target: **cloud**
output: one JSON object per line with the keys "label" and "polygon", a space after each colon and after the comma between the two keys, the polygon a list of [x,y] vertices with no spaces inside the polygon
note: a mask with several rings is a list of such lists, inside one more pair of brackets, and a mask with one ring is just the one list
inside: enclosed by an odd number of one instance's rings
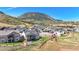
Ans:
{"label": "cloud", "polygon": [[16,8],[18,7],[11,7],[7,8],[3,7],[5,8],[0,8],[0,11],[4,11],[5,10],[6,11],[11,10]]}
{"label": "cloud", "polygon": [[9,8],[5,9],[7,10],[11,10],[16,8],[18,7],[11,7]]}

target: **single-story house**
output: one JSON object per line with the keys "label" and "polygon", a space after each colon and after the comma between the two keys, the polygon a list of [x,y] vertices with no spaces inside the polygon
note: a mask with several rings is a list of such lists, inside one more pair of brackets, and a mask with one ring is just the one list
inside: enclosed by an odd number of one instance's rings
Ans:
{"label": "single-story house", "polygon": [[38,40],[40,37],[38,32],[34,30],[27,30],[29,31],[25,32],[25,34],[27,38],[28,41]]}
{"label": "single-story house", "polygon": [[3,42],[15,42],[21,39],[20,34],[17,32],[12,30],[2,31],[0,29],[0,40],[1,44]]}

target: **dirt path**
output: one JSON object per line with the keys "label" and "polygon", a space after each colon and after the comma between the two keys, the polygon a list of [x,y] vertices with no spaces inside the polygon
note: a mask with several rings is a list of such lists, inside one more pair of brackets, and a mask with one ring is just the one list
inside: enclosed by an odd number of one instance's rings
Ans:
{"label": "dirt path", "polygon": [[55,42],[50,40],[49,41],[45,43],[42,47],[38,49],[39,48],[35,48],[38,52],[38,50],[43,51],[79,51],[79,45],[74,46],[74,45],[62,44],[58,43],[60,42]]}

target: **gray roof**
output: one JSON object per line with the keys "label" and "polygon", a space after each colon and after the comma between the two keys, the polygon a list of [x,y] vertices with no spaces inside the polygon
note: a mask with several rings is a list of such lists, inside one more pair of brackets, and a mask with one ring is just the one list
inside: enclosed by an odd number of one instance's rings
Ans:
{"label": "gray roof", "polygon": [[3,36],[8,35],[13,32],[17,32],[18,33],[17,29],[16,31],[14,30],[10,30],[4,31],[6,30],[0,30],[0,36]]}

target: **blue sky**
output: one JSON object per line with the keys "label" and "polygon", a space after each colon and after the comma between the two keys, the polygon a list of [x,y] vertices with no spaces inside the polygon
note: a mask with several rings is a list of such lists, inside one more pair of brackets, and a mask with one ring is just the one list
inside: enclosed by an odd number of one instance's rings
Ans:
{"label": "blue sky", "polygon": [[46,14],[54,18],[66,21],[79,21],[79,7],[0,7],[0,11],[2,11],[7,14],[13,16],[17,17],[18,16],[22,15],[23,13],[32,12],[38,12]]}

